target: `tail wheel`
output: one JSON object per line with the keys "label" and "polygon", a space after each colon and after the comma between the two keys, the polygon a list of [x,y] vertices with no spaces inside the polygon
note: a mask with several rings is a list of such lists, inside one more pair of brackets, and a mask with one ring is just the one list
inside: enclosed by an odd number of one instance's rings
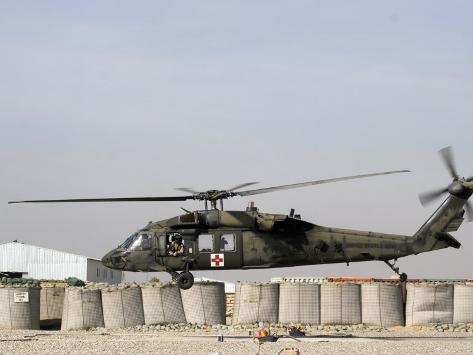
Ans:
{"label": "tail wheel", "polygon": [[403,282],[407,281],[408,277],[406,273],[402,273],[398,276],[400,277],[400,281]]}
{"label": "tail wheel", "polygon": [[180,274],[179,274],[176,279],[177,284],[180,289],[184,289],[185,290],[191,288],[194,282],[194,277],[192,273],[188,272],[184,272]]}

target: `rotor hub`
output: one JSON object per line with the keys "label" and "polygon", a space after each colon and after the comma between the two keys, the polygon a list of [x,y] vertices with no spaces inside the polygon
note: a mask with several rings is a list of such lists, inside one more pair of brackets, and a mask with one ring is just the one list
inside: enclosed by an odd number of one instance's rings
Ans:
{"label": "rotor hub", "polygon": [[448,190],[449,193],[455,196],[460,196],[464,194],[465,194],[465,188],[463,185],[461,180],[455,180],[449,185]]}

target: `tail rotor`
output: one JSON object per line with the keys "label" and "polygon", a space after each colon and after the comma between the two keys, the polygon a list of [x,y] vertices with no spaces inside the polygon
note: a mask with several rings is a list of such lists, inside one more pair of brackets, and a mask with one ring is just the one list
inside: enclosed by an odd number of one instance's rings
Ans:
{"label": "tail rotor", "polygon": [[[473,192],[473,176],[465,179],[459,176],[454,161],[454,156],[452,146],[447,146],[439,151],[440,156],[451,176],[453,180],[447,187],[424,192],[419,194],[419,200],[424,207],[436,200],[446,193],[453,195],[460,198],[468,199]],[[470,202],[466,202],[464,209],[466,213],[466,217],[467,221],[473,221],[473,206]]]}

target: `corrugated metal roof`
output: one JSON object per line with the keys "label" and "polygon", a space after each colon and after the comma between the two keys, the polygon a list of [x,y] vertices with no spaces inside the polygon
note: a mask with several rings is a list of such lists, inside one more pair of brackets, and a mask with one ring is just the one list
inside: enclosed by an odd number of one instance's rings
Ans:
{"label": "corrugated metal roof", "polygon": [[62,279],[73,276],[85,280],[87,279],[87,263],[88,257],[36,246],[15,242],[0,244],[0,271],[7,272],[16,272],[27,273],[26,277],[42,279]]}

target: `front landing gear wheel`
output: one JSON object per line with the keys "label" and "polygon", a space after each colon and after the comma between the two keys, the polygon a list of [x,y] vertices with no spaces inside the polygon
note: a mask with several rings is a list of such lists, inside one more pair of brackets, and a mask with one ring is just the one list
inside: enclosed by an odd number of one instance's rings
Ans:
{"label": "front landing gear wheel", "polygon": [[194,277],[192,273],[188,272],[183,272],[178,275],[176,279],[177,284],[180,289],[184,289],[185,290],[191,288],[194,282]]}
{"label": "front landing gear wheel", "polygon": [[399,276],[401,282],[406,282],[408,278],[407,274],[405,273],[401,273]]}

